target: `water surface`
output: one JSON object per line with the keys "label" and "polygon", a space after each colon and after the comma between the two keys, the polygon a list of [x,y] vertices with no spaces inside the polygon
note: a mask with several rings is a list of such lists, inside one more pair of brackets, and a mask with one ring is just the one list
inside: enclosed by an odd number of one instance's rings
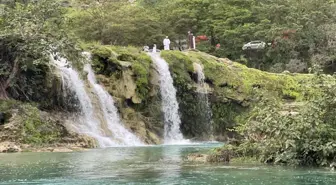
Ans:
{"label": "water surface", "polygon": [[184,161],[185,156],[191,152],[196,152],[207,151],[219,144],[202,144],[200,145],[170,146],[165,146],[112,148],[70,153],[33,153],[11,154],[0,154],[0,184],[41,184],[90,185],[97,184],[101,185],[108,184],[142,184],[146,185],[157,184],[186,184],[199,185],[203,184],[240,185],[336,185],[336,173],[330,171],[325,169],[311,169],[262,166],[235,166],[203,164],[195,164]]}

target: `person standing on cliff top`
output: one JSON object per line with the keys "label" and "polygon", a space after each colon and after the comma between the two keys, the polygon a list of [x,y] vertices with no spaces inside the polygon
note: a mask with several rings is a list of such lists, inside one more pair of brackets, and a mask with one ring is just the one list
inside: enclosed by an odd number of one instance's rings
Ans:
{"label": "person standing on cliff top", "polygon": [[157,51],[157,47],[155,43],[152,50],[153,53],[156,53]]}
{"label": "person standing on cliff top", "polygon": [[170,43],[171,43],[167,35],[166,38],[163,40],[164,50],[170,50]]}
{"label": "person standing on cliff top", "polygon": [[195,44],[195,37],[191,31],[188,31],[188,43],[189,47],[188,45],[189,49],[196,49],[195,46],[196,42]]}

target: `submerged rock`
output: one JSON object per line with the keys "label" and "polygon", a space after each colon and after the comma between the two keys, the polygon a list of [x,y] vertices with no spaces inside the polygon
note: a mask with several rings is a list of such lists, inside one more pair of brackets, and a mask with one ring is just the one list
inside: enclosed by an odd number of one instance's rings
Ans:
{"label": "submerged rock", "polygon": [[209,156],[210,155],[200,154],[191,154],[187,156],[187,161],[192,162],[207,162],[207,160]]}

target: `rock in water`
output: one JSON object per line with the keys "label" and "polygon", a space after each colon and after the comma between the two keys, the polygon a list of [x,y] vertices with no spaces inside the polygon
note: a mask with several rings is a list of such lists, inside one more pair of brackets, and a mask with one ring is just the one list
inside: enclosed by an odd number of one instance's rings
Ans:
{"label": "rock in water", "polygon": [[21,148],[16,145],[15,143],[11,142],[3,142],[1,143],[0,144],[0,153],[12,153],[21,152]]}
{"label": "rock in water", "polygon": [[202,154],[191,154],[187,156],[187,161],[192,162],[205,162],[203,163],[207,162],[208,155]]}

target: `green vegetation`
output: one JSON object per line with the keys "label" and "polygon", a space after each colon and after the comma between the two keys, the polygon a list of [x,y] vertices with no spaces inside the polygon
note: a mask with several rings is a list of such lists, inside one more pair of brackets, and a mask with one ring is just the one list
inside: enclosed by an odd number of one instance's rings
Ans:
{"label": "green vegetation", "polygon": [[131,68],[133,73],[132,77],[135,82],[136,86],[136,94],[139,99],[144,100],[149,97],[149,80],[151,64],[151,60],[149,56],[144,53],[141,53],[139,49],[130,47],[125,48],[112,46],[106,46],[94,44],[96,45],[86,46],[86,48],[92,52],[93,56],[93,66],[96,72],[96,73],[104,75],[108,77],[113,76],[118,76],[117,78],[121,77],[123,69]]}
{"label": "green vegetation", "polygon": [[253,159],[265,163],[296,165],[326,165],[335,160],[336,139],[335,134],[335,119],[333,118],[335,103],[333,99],[336,82],[333,76],[314,74],[316,75],[273,74],[251,69],[239,64],[226,61],[198,52],[179,53],[165,52],[161,55],[169,62],[174,79],[174,84],[177,88],[182,115],[183,129],[184,133],[193,137],[200,137],[198,130],[202,130],[197,122],[200,111],[196,109],[195,92],[192,76],[192,70],[187,70],[192,62],[197,62],[203,65],[207,80],[214,90],[209,96],[212,107],[215,137],[236,138],[235,144],[227,145],[210,156],[213,161],[225,159],[230,156],[236,162]]}
{"label": "green vegetation", "polygon": [[57,52],[62,56],[66,55],[71,60],[79,56],[74,43],[74,40],[70,38],[65,22],[65,9],[58,3],[45,0],[35,2],[26,4],[17,3],[6,6],[2,6],[0,22],[0,95],[0,99],[4,99],[13,98],[28,101],[34,100],[43,102],[42,98],[48,101],[47,91],[53,91],[47,88],[52,82],[52,78],[49,73],[51,72],[49,68],[50,54]]}
{"label": "green vegetation", "polygon": [[[82,40],[92,42],[99,42],[103,44],[122,45],[126,46],[131,45],[140,46],[156,44],[161,47],[164,36],[169,35],[172,41],[172,46],[179,46],[175,41],[186,39],[187,31],[192,31],[195,36],[206,35],[209,41],[203,41],[198,44],[198,49],[219,57],[225,57],[251,67],[274,72],[281,72],[285,70],[293,72],[302,72],[307,73],[312,65],[321,65],[326,72],[331,73],[335,72],[334,60],[335,24],[336,17],[333,13],[336,7],[335,1],[325,0],[307,0],[303,1],[291,0],[282,1],[274,0],[179,0],[138,0],[132,3],[125,0],[105,1],[98,3],[94,1],[84,1],[76,0],[68,14],[71,26],[74,31]],[[267,43],[272,43],[272,46],[268,46],[263,50],[242,51],[242,45],[253,40],[261,40]],[[217,44],[222,46],[216,49]]]}
{"label": "green vegetation", "polygon": [[144,99],[148,96],[149,92],[149,78],[150,70],[149,72],[151,61],[150,57],[144,54],[143,54],[139,56],[137,60],[132,66],[132,68],[135,74],[136,82],[137,89],[136,90],[138,95],[140,99]]}
{"label": "green vegetation", "polygon": [[25,113],[22,117],[22,122],[24,123],[22,132],[23,138],[23,143],[30,144],[40,145],[45,144],[49,144],[57,142],[61,140],[61,134],[62,130],[60,130],[61,128],[56,125],[53,125],[56,123],[47,122],[43,121],[40,116],[39,110],[35,107],[30,106],[29,104],[22,108],[25,109]]}
{"label": "green vegetation", "polygon": [[319,88],[323,93],[312,97],[302,105],[298,104],[291,104],[295,108],[289,112],[283,111],[285,104],[276,104],[273,99],[268,99],[261,101],[253,108],[252,113],[244,123],[237,127],[237,131],[245,138],[239,146],[237,152],[244,156],[252,157],[256,157],[259,161],[267,163],[299,165],[327,165],[335,160],[336,134],[335,136],[336,124],[333,114],[335,105],[334,97],[335,87],[335,78],[323,75],[319,75],[313,79],[312,88]]}
{"label": "green vegetation", "polygon": [[[46,118],[46,113],[42,114],[40,110],[36,106],[29,104],[24,104],[21,102],[13,100],[0,100],[0,112],[4,112],[7,114],[6,118],[6,122],[10,122],[13,126],[6,129],[0,128],[1,133],[8,136],[12,141],[16,141],[22,143],[37,146],[53,144],[62,140],[62,136],[64,136],[64,127],[58,125],[56,121],[50,118]],[[0,142],[3,141],[4,138],[0,138]]]}

